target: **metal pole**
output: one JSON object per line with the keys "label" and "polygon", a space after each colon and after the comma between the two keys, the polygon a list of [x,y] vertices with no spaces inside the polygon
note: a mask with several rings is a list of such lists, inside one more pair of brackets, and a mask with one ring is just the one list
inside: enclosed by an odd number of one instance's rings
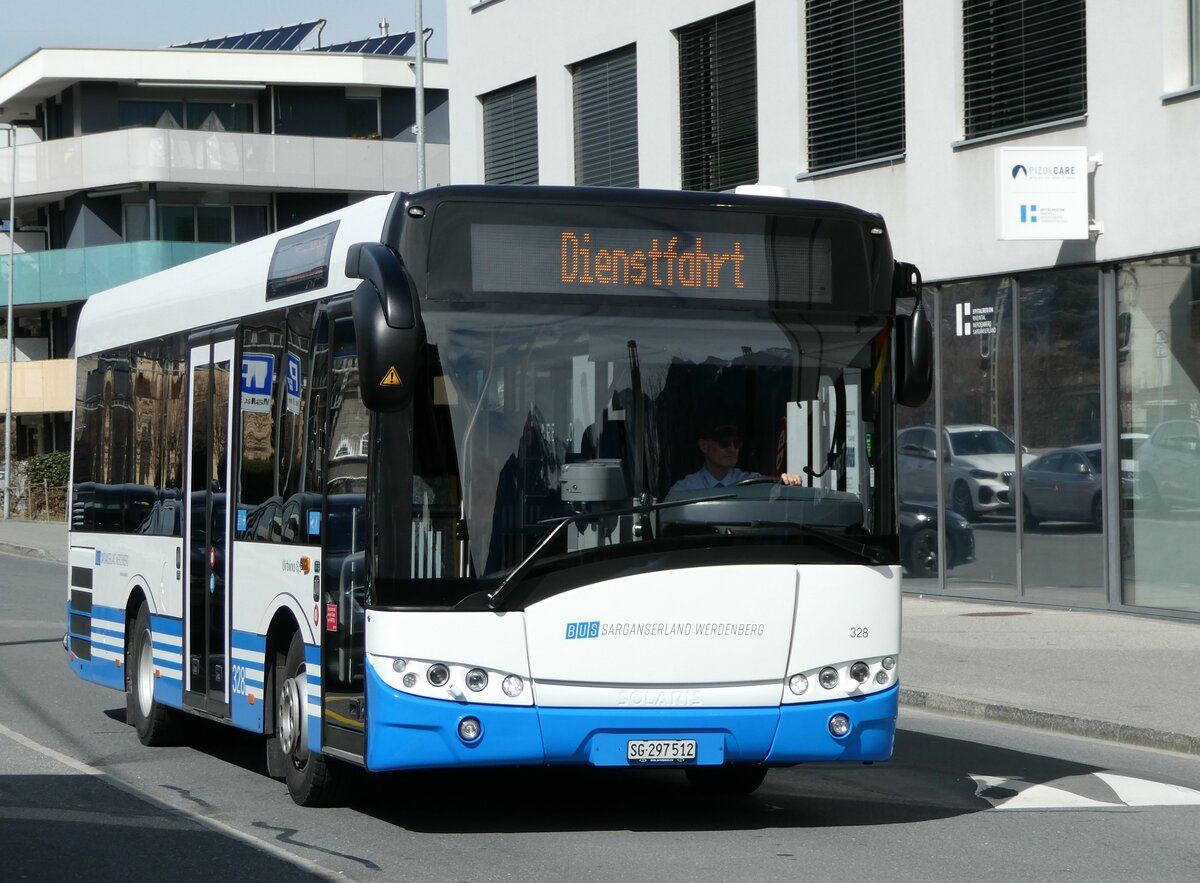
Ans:
{"label": "metal pole", "polygon": [[425,189],[425,130],[424,73],[425,47],[422,18],[422,0],[415,0],[415,23],[416,53],[415,76],[415,127],[417,158],[417,190]]}
{"label": "metal pole", "polygon": [[14,126],[8,124],[11,170],[9,204],[9,268],[7,290],[7,311],[6,316],[7,338],[7,381],[4,435],[4,463],[3,518],[8,521],[10,515],[10,491],[12,475],[11,446],[13,372],[14,363],[13,354],[13,316],[15,261],[15,203],[16,181],[16,131]]}

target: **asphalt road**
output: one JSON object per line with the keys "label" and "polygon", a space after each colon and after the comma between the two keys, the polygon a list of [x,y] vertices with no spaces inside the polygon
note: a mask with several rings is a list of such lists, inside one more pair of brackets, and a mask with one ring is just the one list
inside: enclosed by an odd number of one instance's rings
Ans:
{"label": "asphalt road", "polygon": [[75,679],[64,664],[61,643],[65,575],[63,566],[0,556],[0,879],[311,880],[807,880],[811,879],[998,880],[1195,880],[1200,870],[1200,759],[903,710],[893,763],[870,766],[810,766],[773,771],[756,795],[732,800],[698,800],[675,771],[631,771],[627,776],[593,770],[454,771],[382,776],[362,783],[349,806],[311,811],[293,805],[283,785],[266,777],[259,738],[197,720],[180,747],[145,749],[125,722],[122,695]]}

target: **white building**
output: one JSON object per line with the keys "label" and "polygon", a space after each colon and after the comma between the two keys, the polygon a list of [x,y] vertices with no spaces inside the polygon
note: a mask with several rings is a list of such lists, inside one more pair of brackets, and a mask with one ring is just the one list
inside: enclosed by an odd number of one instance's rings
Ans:
{"label": "white building", "polygon": [[[914,423],[996,426],[1035,457],[1078,445],[1101,444],[1103,468],[1093,474],[1053,475],[1069,458],[1037,460],[1008,480],[1017,512],[984,516],[966,506],[974,523],[975,561],[954,561],[943,538],[940,579],[912,581],[923,590],[1135,610],[1200,613],[1200,552],[1190,537],[1200,502],[1200,263],[1200,179],[1192,156],[1200,139],[1200,4],[1187,0],[1147,4],[1085,0],[754,0],[448,0],[453,181],[570,184],[723,190],[752,182],[785,187],[793,196],[846,202],[882,213],[898,257],[921,266],[940,323],[937,395]],[[945,470],[930,503],[950,506],[956,491],[951,436],[932,432]],[[1039,497],[1047,487],[1076,502],[1055,511]],[[515,44],[529,51],[499,53],[494,48]]]}
{"label": "white building", "polygon": [[[82,302],[92,293],[322,214],[369,195],[416,188],[413,34],[382,35],[348,44],[319,46],[321,20],[294,26],[174,48],[150,50],[39,48],[0,76],[0,123],[13,126],[16,135],[15,188],[14,456],[19,459],[44,451],[65,450],[75,395],[74,326]],[[430,186],[449,181],[447,68],[445,61],[430,61],[425,68],[426,180]],[[1,291],[8,287],[8,197],[14,182],[7,130],[0,134]],[[0,407],[4,401],[8,353],[0,334]]]}

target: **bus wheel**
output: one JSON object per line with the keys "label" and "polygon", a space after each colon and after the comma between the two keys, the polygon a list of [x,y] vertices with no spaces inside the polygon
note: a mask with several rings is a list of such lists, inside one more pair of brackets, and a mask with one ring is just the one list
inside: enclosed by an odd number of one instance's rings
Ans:
{"label": "bus wheel", "polygon": [[148,609],[143,605],[139,609],[134,621],[125,668],[126,703],[126,720],[134,726],[141,743],[148,746],[160,746],[172,743],[174,719],[173,711],[153,699],[154,679],[153,642]]}
{"label": "bus wheel", "polygon": [[767,772],[767,767],[745,764],[740,765],[700,766],[686,768],[685,772],[690,785],[700,793],[715,796],[734,796],[750,794],[762,784]]}
{"label": "bus wheel", "polygon": [[293,636],[287,655],[282,677],[278,678],[275,697],[275,724],[279,747],[284,756],[284,776],[291,798],[298,804],[304,806],[326,806],[337,802],[340,796],[342,772],[333,761],[321,754],[310,752],[308,738],[307,683],[304,643],[298,631]]}

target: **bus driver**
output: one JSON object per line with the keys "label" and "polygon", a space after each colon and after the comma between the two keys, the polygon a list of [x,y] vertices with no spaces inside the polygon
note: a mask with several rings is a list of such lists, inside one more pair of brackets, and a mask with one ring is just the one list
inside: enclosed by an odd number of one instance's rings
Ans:
{"label": "bus driver", "polygon": [[[731,486],[748,479],[764,478],[762,474],[739,469],[736,465],[742,448],[742,438],[738,426],[717,420],[703,426],[697,440],[697,445],[705,460],[701,468],[678,481],[671,487],[668,498],[680,492]],[[796,486],[801,485],[801,476],[794,473],[784,472],[778,477],[783,485]]]}

